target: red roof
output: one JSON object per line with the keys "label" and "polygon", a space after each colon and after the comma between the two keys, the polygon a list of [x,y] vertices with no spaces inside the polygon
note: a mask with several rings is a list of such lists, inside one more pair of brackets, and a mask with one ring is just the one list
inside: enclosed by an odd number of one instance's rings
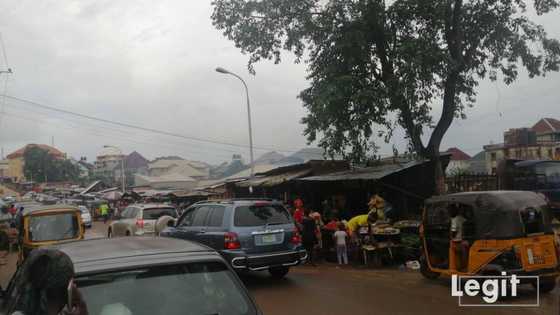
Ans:
{"label": "red roof", "polygon": [[556,119],[552,118],[543,118],[537,122],[532,128],[533,132],[534,131],[538,134],[544,134],[549,133],[560,132],[560,121]]}
{"label": "red roof", "polygon": [[450,148],[445,152],[451,154],[451,160],[470,160],[471,158],[468,154],[459,149],[455,147],[451,148]]}
{"label": "red roof", "polygon": [[41,144],[29,144],[24,147],[17,150],[6,156],[8,160],[9,159],[13,159],[23,157],[25,151],[30,148],[34,147],[38,147],[49,152],[49,154],[53,156],[58,158],[62,158],[65,157],[65,154],[59,150],[53,147],[47,145]]}

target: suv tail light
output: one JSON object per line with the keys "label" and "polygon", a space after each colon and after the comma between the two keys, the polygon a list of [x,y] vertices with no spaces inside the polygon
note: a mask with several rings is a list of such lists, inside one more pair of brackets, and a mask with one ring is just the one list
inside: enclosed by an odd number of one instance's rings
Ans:
{"label": "suv tail light", "polygon": [[232,232],[226,232],[224,236],[224,248],[227,249],[237,249],[241,248],[241,246],[237,234]]}
{"label": "suv tail light", "polygon": [[139,228],[143,229],[144,227],[144,220],[142,219],[137,219],[136,222],[136,226]]}
{"label": "suv tail light", "polygon": [[290,240],[291,243],[295,245],[301,245],[302,239],[301,241],[301,237],[298,231],[296,230],[295,229]]}

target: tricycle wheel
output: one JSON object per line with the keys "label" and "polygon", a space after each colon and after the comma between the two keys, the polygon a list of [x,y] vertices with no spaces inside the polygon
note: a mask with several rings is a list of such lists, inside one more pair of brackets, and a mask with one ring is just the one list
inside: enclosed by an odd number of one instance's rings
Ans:
{"label": "tricycle wheel", "polygon": [[423,254],[420,258],[420,271],[423,276],[428,279],[433,280],[438,278],[441,274],[438,272],[436,272],[432,271],[428,265],[428,264],[424,255]]}
{"label": "tricycle wheel", "polygon": [[[556,283],[556,278],[552,277],[549,277],[545,278],[543,277],[539,279],[539,292],[542,293],[548,293],[555,289]],[[533,282],[532,284],[535,289],[536,289],[537,285],[538,284]]]}

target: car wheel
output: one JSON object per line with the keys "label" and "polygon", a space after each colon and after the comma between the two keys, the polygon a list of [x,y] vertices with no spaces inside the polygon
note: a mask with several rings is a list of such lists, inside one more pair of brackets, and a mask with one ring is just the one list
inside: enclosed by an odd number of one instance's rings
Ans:
{"label": "car wheel", "polygon": [[270,269],[269,267],[269,272],[272,277],[276,279],[281,279],[285,277],[288,273],[289,271],[289,267],[271,267]]}
{"label": "car wheel", "polygon": [[112,238],[112,230],[110,229],[108,229],[107,237],[110,238]]}
{"label": "car wheel", "polygon": [[131,235],[130,231],[126,231],[125,236],[131,236]]}
{"label": "car wheel", "polygon": [[[539,279],[539,289],[540,293],[548,293],[555,289],[556,284],[556,280],[554,277],[548,278],[544,278]],[[532,283],[533,287],[536,289],[537,286],[536,283]]]}
{"label": "car wheel", "polygon": [[432,280],[437,279],[440,275],[440,273],[431,271],[424,255],[423,254],[420,258],[420,271],[423,276],[428,279]]}

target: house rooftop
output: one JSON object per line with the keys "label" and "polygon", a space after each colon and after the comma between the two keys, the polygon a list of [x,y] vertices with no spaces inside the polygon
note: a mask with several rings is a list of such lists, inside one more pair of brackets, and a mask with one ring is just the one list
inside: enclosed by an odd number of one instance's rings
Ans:
{"label": "house rooftop", "polygon": [[455,147],[454,147],[447,149],[446,153],[450,153],[451,155],[451,160],[454,161],[461,161],[470,160],[471,158],[468,154],[459,149]]}
{"label": "house rooftop", "polygon": [[56,148],[53,147],[48,145],[42,144],[27,144],[27,145],[11,153],[6,156],[7,159],[13,159],[23,157],[24,154],[26,150],[32,148],[37,147],[44,150],[48,151],[49,154],[55,157],[60,158],[64,158],[65,154]]}
{"label": "house rooftop", "polygon": [[537,122],[532,128],[532,130],[539,134],[553,133],[560,132],[560,121],[556,119],[552,118],[543,118]]}

